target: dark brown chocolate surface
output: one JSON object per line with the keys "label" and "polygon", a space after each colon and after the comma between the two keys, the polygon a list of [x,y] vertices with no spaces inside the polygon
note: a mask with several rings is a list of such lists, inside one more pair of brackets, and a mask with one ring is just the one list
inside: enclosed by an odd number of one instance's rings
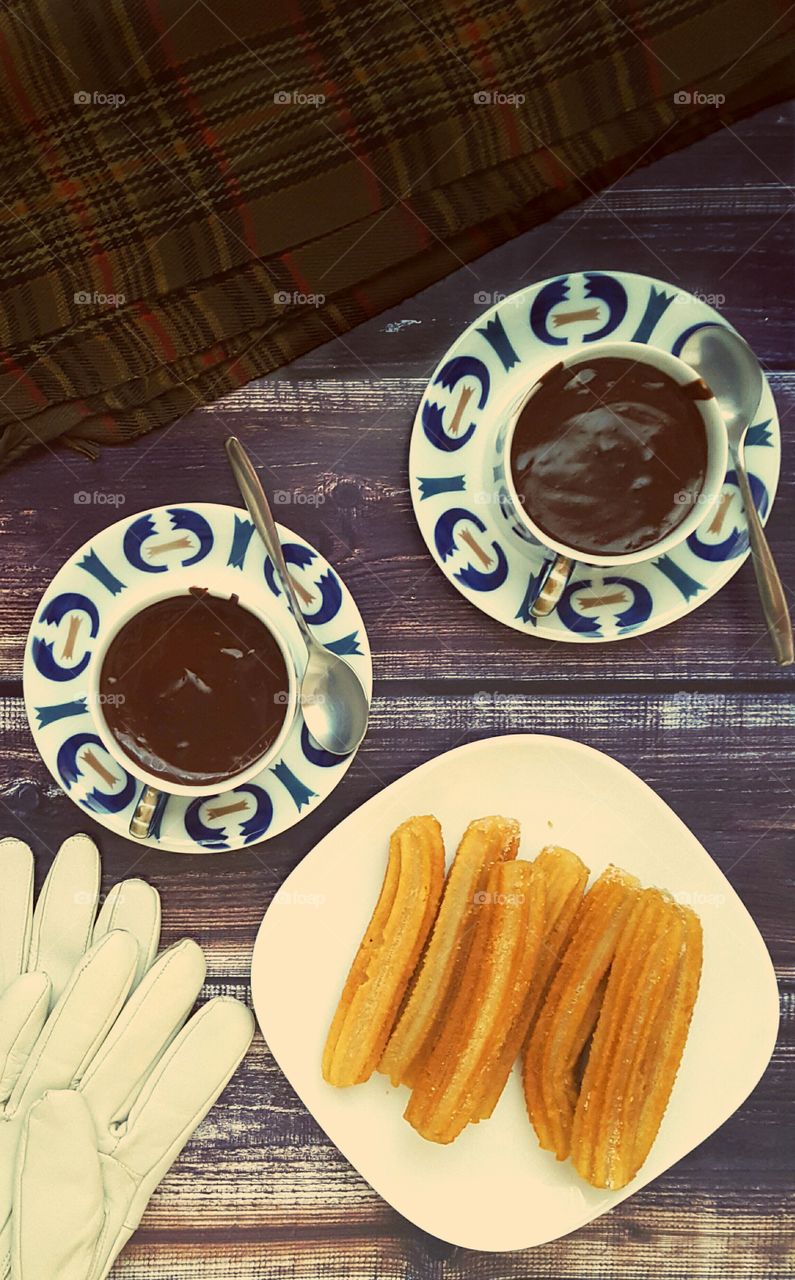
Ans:
{"label": "dark brown chocolate surface", "polygon": [[588,554],[622,555],[646,549],[668,535],[688,514],[701,491],[708,459],[705,426],[694,400],[705,398],[702,382],[683,388],[666,374],[642,362],[608,356],[582,360],[566,368],[559,364],[543,377],[519,417],[511,448],[511,468],[517,492],[529,517],[551,538]]}
{"label": "dark brown chocolate surface", "polygon": [[261,621],[232,598],[221,598],[198,589],[151,604],[128,621],[111,641],[100,673],[100,691],[107,726],[130,758],[163,781],[200,786],[222,781],[246,768],[266,751],[280,732],[286,710],[288,679],[285,663],[276,640]]}

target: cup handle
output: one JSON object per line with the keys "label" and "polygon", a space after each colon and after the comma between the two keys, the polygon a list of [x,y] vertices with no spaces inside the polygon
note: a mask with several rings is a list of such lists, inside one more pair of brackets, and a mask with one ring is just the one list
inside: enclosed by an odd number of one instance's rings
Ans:
{"label": "cup handle", "polygon": [[129,825],[129,835],[133,838],[141,840],[148,838],[155,820],[167,801],[167,794],[147,784],[143,788],[140,794]]}
{"label": "cup handle", "polygon": [[575,562],[566,556],[559,555],[549,565],[540,582],[538,590],[530,611],[533,617],[545,617],[554,611],[567,585]]}

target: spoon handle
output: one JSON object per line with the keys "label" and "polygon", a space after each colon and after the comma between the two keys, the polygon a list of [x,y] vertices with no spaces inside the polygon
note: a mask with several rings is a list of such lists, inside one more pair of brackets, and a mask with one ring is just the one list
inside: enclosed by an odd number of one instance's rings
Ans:
{"label": "spoon handle", "polygon": [[232,470],[251,518],[280,577],[300,631],[307,645],[314,640],[305,620],[284,557],[273,516],[263,488],[247,452],[236,437],[228,437],[225,446]]}
{"label": "spoon handle", "polygon": [[782,666],[792,664],[795,659],[792,626],[783,587],[756,508],[744,464],[741,445],[735,452],[735,469],[747,519],[752,559],[764,615],[776,660]]}

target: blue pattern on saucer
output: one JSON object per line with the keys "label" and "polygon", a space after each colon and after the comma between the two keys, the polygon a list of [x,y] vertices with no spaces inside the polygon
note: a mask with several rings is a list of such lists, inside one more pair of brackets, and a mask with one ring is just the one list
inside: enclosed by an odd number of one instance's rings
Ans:
{"label": "blue pattern on saucer", "polygon": [[[654,630],[683,616],[711,597],[732,577],[748,554],[747,528],[733,470],[728,470],[720,502],[686,543],[667,555],[618,570],[577,567],[558,608],[549,618],[533,619],[529,607],[551,554],[514,523],[500,502],[488,460],[493,435],[536,372],[566,347],[604,340],[645,342],[678,356],[689,334],[708,325],[729,327],[717,311],[697,297],[664,282],[625,272],[594,271],[557,276],[510,295],[473,322],[443,357],[425,391],[415,419],[409,463],[411,493],[416,519],[433,558],[451,583],[479,609],[516,630],[555,640],[586,643],[618,640]],[[777,487],[780,464],[780,434],[775,404],[766,381],[757,416],[747,435],[746,458],[754,500],[763,519],[769,514]]]}
{"label": "blue pattern on saucer", "polygon": [[[23,694],[35,742],[48,768],[70,798],[113,832],[125,836],[142,785],[107,752],[98,735],[86,699],[93,652],[112,604],[122,593],[174,571],[204,565],[237,578],[237,571],[256,578],[284,611],[289,627],[298,635],[286,600],[250,520],[236,509],[211,503],[159,508],[127,517],[102,531],[69,559],[52,581],[36,611],[26,645]],[[146,844],[174,852],[217,852],[249,846],[289,829],[332,792],[353,760],[323,751],[310,736],[299,708],[294,725],[278,757],[250,782],[218,795],[194,799],[171,796]],[[345,656],[371,691],[372,669],[368,640],[360,614],[343,581],[314,547],[280,525],[280,536],[306,618],[324,644]],[[296,639],[299,667],[303,649]]]}

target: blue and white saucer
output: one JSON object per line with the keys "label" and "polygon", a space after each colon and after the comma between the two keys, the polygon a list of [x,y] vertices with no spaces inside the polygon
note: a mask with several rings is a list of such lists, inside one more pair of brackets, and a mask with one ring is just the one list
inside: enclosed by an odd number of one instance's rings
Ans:
{"label": "blue and white saucer", "polygon": [[[539,369],[567,347],[606,339],[643,342],[678,355],[691,332],[709,326],[730,327],[717,311],[698,297],[666,283],[632,273],[595,271],[558,276],[508,296],[471,324],[447,351],[426,388],[414,423],[409,460],[410,486],[416,519],[433,558],[454,587],[483,612],[518,631],[564,642],[609,642],[655,630],[691,612],[717,592],[737,571],[749,553],[748,534],[735,474],[729,469],[719,503],[687,541],[671,553],[618,571],[576,567],[558,608],[549,616],[535,619],[529,611],[550,553],[540,546],[518,539],[508,526],[504,509],[493,497],[488,456],[495,431],[512,403]],[[763,520],[767,518],[776,492],[780,465],[780,432],[775,404],[766,380],[757,416],[746,437],[746,460],[756,505]]]}
{"label": "blue and white saucer", "polygon": [[[173,574],[183,580],[185,568],[196,569],[196,577],[225,575],[232,585],[237,574],[260,581],[275,609],[284,611],[284,632],[299,635],[269,558],[254,533],[253,524],[241,510],[220,504],[192,503],[155,509],[129,516],[100,532],[74,554],[57,573],[37,607],[26,645],[23,674],[26,711],[37,748],[56,781],[77,805],[114,833],[127,837],[130,819],[142,786],[104,749],[87,705],[88,678],[93,655],[120,593],[140,587],[143,576]],[[152,835],[144,843],[163,851],[209,854],[253,845],[289,829],[320,804],[340,782],[356,753],[340,758],[321,749],[309,735],[299,708],[291,731],[278,758],[247,783],[218,796],[195,799],[171,796]],[[361,616],[345,584],[318,551],[299,536],[279,524],[279,534],[306,619],[321,641],[352,664],[369,695],[372,688],[372,666],[368,639]]]}

